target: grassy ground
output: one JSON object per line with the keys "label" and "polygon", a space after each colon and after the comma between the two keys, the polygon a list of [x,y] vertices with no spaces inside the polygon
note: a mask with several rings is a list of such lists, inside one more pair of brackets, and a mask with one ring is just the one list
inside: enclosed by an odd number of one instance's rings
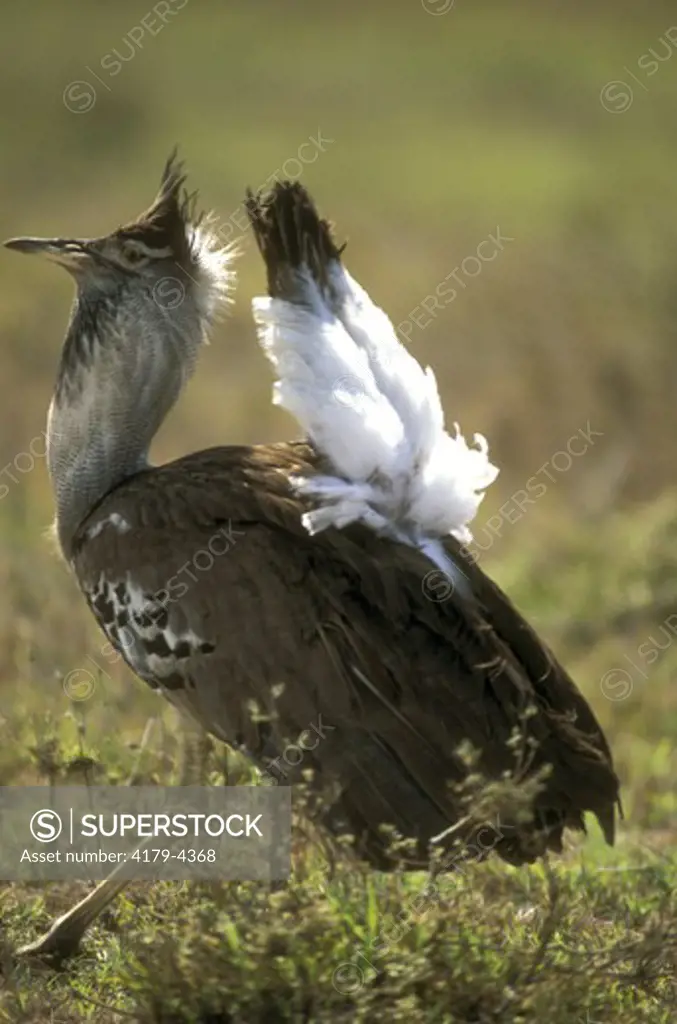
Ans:
{"label": "grassy ground", "polygon": [[[407,335],[413,353],[436,369],[449,420],[486,434],[502,473],[477,518],[479,557],[556,649],[589,698],[609,734],[624,785],[626,819],[612,852],[595,832],[548,865],[517,870],[492,863],[470,864],[430,892],[423,877],[383,879],[340,864],[330,871],[312,844],[298,844],[292,883],[274,894],[252,886],[134,885],[92,932],[80,957],[57,972],[12,962],[11,952],[87,891],[87,883],[0,888],[0,1020],[35,1024],[83,1021],[198,1022],[350,1021],[457,1022],[667,1022],[677,1018],[677,908],[675,904],[677,790],[677,558],[675,296],[677,225],[673,100],[677,69],[675,14],[667,3],[472,4],[409,0],[366,9],[363,4],[185,3],[160,31],[135,32],[148,10],[137,3],[53,5],[6,0],[0,46],[0,90],[6,98],[0,169],[0,219],[3,233],[93,234],[105,231],[146,205],[168,149],[179,140],[206,205],[219,210],[226,235],[239,235],[240,197],[284,166],[295,174],[301,145],[321,132],[322,148],[300,173],[349,242],[349,266]],[[0,465],[12,469],[0,499],[0,782],[77,780],[85,757],[98,779],[175,781],[180,757],[173,714],[105,652],[80,600],[42,535],[51,515],[42,432],[71,285],[56,269],[6,254],[0,273]],[[206,353],[200,374],[157,441],[159,460],[206,444],[287,437],[295,428],[270,404],[270,379],[254,340],[247,303],[263,287],[260,263],[246,242],[236,308]],[[458,269],[497,228],[510,240],[475,277]],[[456,271],[457,295],[447,306],[422,305]],[[85,691],[63,685],[77,670]],[[217,781],[224,755],[214,752],[212,768]]]}

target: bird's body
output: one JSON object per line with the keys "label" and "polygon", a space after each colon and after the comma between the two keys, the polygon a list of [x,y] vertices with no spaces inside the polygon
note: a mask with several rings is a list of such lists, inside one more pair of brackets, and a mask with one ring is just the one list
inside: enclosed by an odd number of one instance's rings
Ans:
{"label": "bird's body", "polygon": [[463,810],[448,783],[461,781],[467,771],[455,750],[466,739],[481,753],[480,769],[491,779],[516,768],[509,737],[531,704],[537,711],[523,726],[538,742],[531,770],[551,762],[553,771],[537,803],[541,840],[503,820],[496,850],[512,861],[530,860],[548,847],[558,848],[564,826],[581,828],[583,808],[596,812],[610,839],[616,788],[601,730],[574,684],[499,589],[463,556],[460,544],[450,537],[445,549],[463,565],[477,599],[471,602],[452,593],[440,601],[425,587],[432,568],[423,553],[378,537],[362,525],[309,537],[300,520],[306,507],[292,491],[290,476],[317,472],[317,455],[304,443],[250,447],[215,448],[133,476],[103,500],[76,532],[73,562],[78,581],[101,627],[135,672],[221,739],[246,751],[265,772],[283,784],[296,783],[307,768],[334,799],[328,816],[333,828],[357,835],[362,852],[381,868],[387,865],[379,823],[393,823],[403,835],[419,840],[418,863],[425,862],[425,842],[457,820]]}
{"label": "bird's body", "polygon": [[[360,296],[347,311],[339,253],[302,189],[280,185],[266,202],[249,197],[250,216],[267,266],[271,303],[257,307],[273,353],[289,370],[287,396],[307,412],[316,343],[308,337],[299,363],[278,347],[288,313],[295,332],[308,310],[327,331],[326,344],[343,343],[339,322],[358,341],[371,410],[385,409],[381,392],[401,414],[391,470],[379,471],[387,453],[376,426],[372,441],[381,461],[359,481],[336,468],[364,454],[352,443],[332,459],[341,437],[323,438],[323,409],[311,411],[311,441],[210,449],[155,468],[145,458],[154,433],[182,388],[228,275],[226,257],[190,219],[186,202],[178,199],[182,177],[170,163],[154,207],[133,225],[78,251],[78,300],[68,335],[47,433],[61,547],[101,628],[138,675],[281,783],[295,783],[309,771],[322,800],[322,820],[333,832],[354,834],[361,854],[377,867],[389,867],[384,824],[415,842],[412,863],[426,864],[429,842],[465,814],[457,789],[469,771],[457,748],[468,740],[479,754],[478,769],[491,780],[515,770],[513,732],[522,731],[531,774],[550,764],[530,824],[502,817],[495,851],[516,864],[560,846],[564,827],[582,828],[584,811],[594,812],[612,842],[618,783],[604,735],[582,695],[534,631],[449,533],[448,502],[461,508],[460,527],[480,503],[476,492],[494,477],[484,454],[445,434],[433,377],[411,367],[393,372],[358,321],[367,307]],[[426,583],[436,565],[451,568],[451,583],[442,594]],[[129,244],[142,245],[142,271],[129,264]],[[447,458],[467,467],[455,479],[445,476]],[[346,408],[359,429],[367,417]],[[170,281],[184,294],[174,306]],[[35,242],[13,243],[28,252]],[[402,360],[391,341],[390,357]]]}

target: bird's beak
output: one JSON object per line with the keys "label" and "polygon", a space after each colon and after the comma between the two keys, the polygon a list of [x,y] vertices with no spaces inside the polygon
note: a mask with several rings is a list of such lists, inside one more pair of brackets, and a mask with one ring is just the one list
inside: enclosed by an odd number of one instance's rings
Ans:
{"label": "bird's beak", "polygon": [[75,272],[81,268],[91,255],[89,242],[85,240],[54,238],[50,239],[31,237],[20,237],[6,240],[3,245],[10,250],[27,254],[42,254],[63,266],[71,272]]}

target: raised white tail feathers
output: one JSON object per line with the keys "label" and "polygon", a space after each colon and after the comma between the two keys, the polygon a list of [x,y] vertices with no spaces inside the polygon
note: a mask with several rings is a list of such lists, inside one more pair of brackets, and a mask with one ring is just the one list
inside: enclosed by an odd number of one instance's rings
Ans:
{"label": "raised white tail feathers", "polygon": [[[277,372],[273,401],[294,415],[306,434],[334,467],[335,475],[295,480],[298,490],[312,499],[316,506],[304,518],[310,533],[359,521],[377,531],[424,549],[439,564],[428,541],[451,533],[464,542],[473,539],[468,528],[488,487],[499,471],[489,462],[486,440],[477,434],[469,447],[456,424],[454,437],[447,433],[434,374],[430,368],[425,371],[400,342],[388,317],[347,273],[338,258],[325,258],[319,282],[316,256],[288,268],[293,285],[284,297],[254,299],[253,310],[261,344]],[[306,252],[302,239],[297,251]]]}

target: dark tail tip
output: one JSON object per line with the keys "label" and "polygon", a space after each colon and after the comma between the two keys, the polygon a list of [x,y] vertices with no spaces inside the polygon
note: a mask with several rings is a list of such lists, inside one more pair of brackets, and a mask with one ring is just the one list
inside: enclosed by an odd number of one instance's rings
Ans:
{"label": "dark tail tip", "polygon": [[283,181],[276,183],[268,193],[247,191],[245,205],[258,247],[266,266],[269,295],[295,302],[300,298],[295,273],[302,265],[308,270],[322,292],[326,293],[329,289],[328,270],[330,263],[339,261],[343,247],[338,248],[334,242],[329,222],[321,218],[308,192],[299,182]]}

